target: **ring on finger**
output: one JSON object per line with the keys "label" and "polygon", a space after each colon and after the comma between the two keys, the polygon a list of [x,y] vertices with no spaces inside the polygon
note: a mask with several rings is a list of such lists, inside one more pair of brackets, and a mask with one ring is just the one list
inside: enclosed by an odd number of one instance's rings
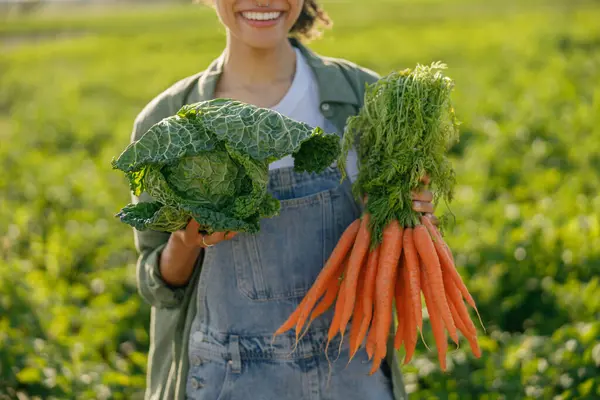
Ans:
{"label": "ring on finger", "polygon": [[205,247],[211,247],[215,245],[213,244],[207,244],[205,241],[205,236],[202,236],[202,242]]}

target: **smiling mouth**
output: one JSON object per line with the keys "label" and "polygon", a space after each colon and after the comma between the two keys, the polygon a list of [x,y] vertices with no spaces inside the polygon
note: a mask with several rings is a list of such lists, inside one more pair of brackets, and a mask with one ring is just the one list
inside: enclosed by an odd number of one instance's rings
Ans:
{"label": "smiling mouth", "polygon": [[244,19],[251,21],[261,22],[264,21],[273,21],[278,19],[282,14],[282,12],[276,11],[274,12],[242,12],[241,14]]}

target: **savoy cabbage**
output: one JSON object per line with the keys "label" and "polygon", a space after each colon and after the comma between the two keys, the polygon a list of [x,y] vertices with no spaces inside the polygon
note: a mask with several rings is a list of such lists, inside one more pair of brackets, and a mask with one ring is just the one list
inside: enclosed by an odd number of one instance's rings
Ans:
{"label": "savoy cabbage", "polygon": [[112,160],[113,168],[123,171],[128,178],[132,192],[137,196],[146,191],[153,201],[126,205],[117,215],[124,222],[139,230],[150,229],[171,232],[185,227],[191,218],[196,219],[204,231],[233,231],[254,233],[258,231],[260,219],[278,215],[280,204],[267,190],[269,164],[290,154],[294,159],[294,169],[299,172],[321,172],[335,161],[340,152],[340,138],[334,134],[326,134],[320,127],[314,128],[284,116],[272,110],[229,99],[214,99],[184,106],[174,115],[164,119],[154,125],[136,141],[132,142],[118,158]]}

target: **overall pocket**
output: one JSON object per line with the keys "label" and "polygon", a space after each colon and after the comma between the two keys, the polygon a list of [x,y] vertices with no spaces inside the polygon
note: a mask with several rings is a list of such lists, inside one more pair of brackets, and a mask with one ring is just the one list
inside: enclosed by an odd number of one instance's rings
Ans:
{"label": "overall pocket", "polygon": [[187,379],[186,390],[187,398],[195,400],[224,400],[229,398],[230,389],[241,373],[241,363],[239,359],[238,339],[226,345],[205,332],[193,330],[188,350],[189,362],[189,369]]}
{"label": "overall pocket", "polygon": [[[200,359],[198,355],[193,355],[191,360],[192,364],[190,367],[186,388],[186,394],[188,399],[195,400],[206,400],[223,399],[228,385],[232,377],[231,367],[228,363],[218,362],[211,360],[206,360]],[[201,361],[195,360],[196,358]]]}

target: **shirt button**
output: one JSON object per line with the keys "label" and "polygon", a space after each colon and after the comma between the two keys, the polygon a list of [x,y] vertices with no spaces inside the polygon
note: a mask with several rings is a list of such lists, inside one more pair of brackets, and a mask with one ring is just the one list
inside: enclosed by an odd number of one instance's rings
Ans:
{"label": "shirt button", "polygon": [[191,383],[193,389],[198,389],[203,388],[204,385],[197,379],[196,378],[192,378]]}
{"label": "shirt button", "polygon": [[202,360],[199,356],[196,355],[192,357],[192,363],[195,367],[196,366],[202,365],[203,361]]}
{"label": "shirt button", "polygon": [[203,338],[203,333],[198,331],[193,334],[192,338],[195,343],[199,343],[202,342]]}

